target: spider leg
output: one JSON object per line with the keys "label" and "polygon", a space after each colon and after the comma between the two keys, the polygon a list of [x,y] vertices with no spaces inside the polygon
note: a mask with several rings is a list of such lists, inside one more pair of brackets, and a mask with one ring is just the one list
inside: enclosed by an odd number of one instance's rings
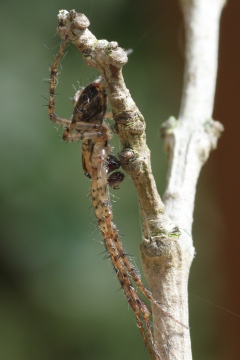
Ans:
{"label": "spider leg", "polygon": [[88,139],[92,139],[96,137],[101,135],[101,132],[82,132],[74,133],[70,132],[73,130],[67,128],[64,132],[63,135],[63,140],[70,142],[77,141],[85,140]]}
{"label": "spider leg", "polygon": [[74,125],[74,129],[79,131],[83,130],[81,131],[86,131],[94,129],[98,129],[101,125],[93,123],[80,122],[76,122]]}
{"label": "spider leg", "polygon": [[131,263],[125,254],[122,249],[122,245],[119,240],[119,242],[116,242],[117,250],[118,250],[120,255],[123,260],[125,266],[134,281],[139,289],[151,302],[153,304],[164,314],[173,320],[180,325],[187,329],[188,329],[188,326],[187,326],[178,320],[160,305],[160,303],[156,300],[154,298],[151,292],[147,289],[146,288],[142,282],[141,278],[133,267]]}
{"label": "spider leg", "polygon": [[[160,358],[155,345],[151,331],[149,323],[149,317],[151,314],[151,312],[147,305],[141,300],[136,289],[133,286],[126,270],[123,260],[117,250],[114,240],[106,228],[106,234],[108,234],[108,239],[105,239],[105,245],[110,257],[111,257],[114,268],[128,302],[133,310],[136,318],[137,324],[141,333],[152,360],[155,360],[155,355],[157,356],[158,360],[160,360]],[[147,332],[145,331],[143,322],[143,320],[146,326]]]}
{"label": "spider leg", "polygon": [[[138,296],[137,292],[133,286],[129,285],[130,283],[129,279],[123,276],[123,275],[120,270],[119,268],[117,274],[128,302],[133,310],[136,318],[137,325],[141,333],[146,346],[152,360],[156,360],[151,346],[152,345],[155,353],[155,345],[153,346],[153,339],[151,331],[146,321],[149,318],[150,312],[147,308],[147,307],[141,300]],[[148,331],[147,330],[150,340],[150,342],[146,334],[141,316],[142,315]],[[158,355],[158,353],[155,354]]]}
{"label": "spider leg", "polygon": [[48,112],[51,120],[54,121],[52,118],[53,112],[54,114],[55,104],[55,91],[57,83],[57,70],[58,64],[62,55],[63,55],[63,52],[66,45],[67,39],[66,39],[63,41],[58,54],[52,67],[51,66],[50,81],[50,95],[48,108]]}
{"label": "spider leg", "polygon": [[[150,327],[150,323],[149,318],[151,314],[151,311],[145,303],[145,302],[141,300],[136,289],[132,286],[131,285],[132,296],[134,301],[132,307],[136,316],[137,324],[142,334],[145,343],[152,359],[155,359],[155,355],[156,356],[158,360],[160,360],[160,357],[156,347]],[[143,322],[141,318],[142,315],[146,328],[147,332],[143,327]]]}
{"label": "spider leg", "polygon": [[159,360],[160,360],[160,356],[155,344],[151,329],[150,327],[149,314],[145,312],[144,314],[143,312],[144,322],[145,322],[147,331],[149,338],[150,341],[155,354]]}
{"label": "spider leg", "polygon": [[64,127],[69,127],[71,124],[71,120],[66,119],[58,116],[58,115],[52,113],[52,114],[49,115],[52,122],[56,123],[63,126]]}
{"label": "spider leg", "polygon": [[[154,355],[148,339],[145,332],[141,318],[141,312],[138,305],[137,305],[134,301],[132,305],[131,303],[131,307],[133,308],[135,315],[137,323],[137,325],[141,333],[146,346],[148,351],[150,355],[152,360],[155,360],[155,356]],[[144,322],[146,323],[145,316],[144,318]],[[152,335],[151,333],[151,337],[152,339]],[[154,349],[155,351],[155,346]],[[158,359],[160,360],[160,358]],[[146,325],[147,327],[147,324]]]}
{"label": "spider leg", "polygon": [[130,263],[127,258],[128,266],[127,266],[125,260],[124,262],[125,266],[129,269],[130,273],[130,274],[140,290],[151,302],[153,304],[164,314],[180,325],[187,329],[189,328],[189,327],[178,320],[170,313],[161,306],[157,300],[155,300],[152,294],[143,284],[141,278],[137,275],[135,271],[133,271]]}

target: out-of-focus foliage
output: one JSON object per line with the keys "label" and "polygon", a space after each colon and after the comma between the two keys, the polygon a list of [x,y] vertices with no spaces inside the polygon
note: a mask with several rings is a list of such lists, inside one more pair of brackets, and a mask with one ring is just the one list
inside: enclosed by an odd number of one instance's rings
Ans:
{"label": "out-of-focus foliage", "polygon": [[[167,164],[158,131],[161,122],[171,115],[177,115],[180,99],[183,62],[182,53],[182,30],[177,4],[166,7],[163,2],[115,0],[49,1],[0,1],[1,18],[0,95],[1,103],[1,148],[0,157],[1,235],[0,358],[4,360],[68,360],[147,359],[148,355],[136,325],[134,317],[122,294],[109,261],[104,259],[103,248],[88,196],[90,185],[81,168],[81,144],[66,144],[61,141],[62,129],[56,130],[49,120],[47,114],[48,84],[41,81],[49,78],[49,69],[59,48],[60,39],[56,33],[56,17],[60,9],[74,9],[90,17],[91,29],[97,37],[117,41],[124,48],[132,47],[134,51],[124,69],[126,83],[146,119],[148,142],[152,152],[153,168],[159,190],[163,192],[166,179]],[[127,252],[136,257],[137,266],[141,267],[138,248],[141,238],[141,223],[135,191],[127,176],[119,191],[113,193],[112,199],[116,223],[122,235]],[[56,114],[69,118],[72,110],[71,98],[79,85],[86,85],[98,75],[96,70],[88,68],[76,48],[69,43],[66,56],[61,63],[56,103]],[[199,351],[199,359],[217,359],[216,353],[210,352]],[[114,139],[115,153],[121,149],[119,141]],[[198,275],[199,282],[204,280]],[[210,321],[208,328],[213,329]],[[201,345],[205,340],[201,337]]]}

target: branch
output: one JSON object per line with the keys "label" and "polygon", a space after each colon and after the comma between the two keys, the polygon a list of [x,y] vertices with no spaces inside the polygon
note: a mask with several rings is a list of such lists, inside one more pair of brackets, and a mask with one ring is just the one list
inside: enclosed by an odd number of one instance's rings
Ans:
{"label": "branch", "polygon": [[179,117],[178,121],[173,128],[172,119],[165,125],[167,132],[165,139],[165,143],[167,147],[170,164],[168,183],[164,198],[166,206],[166,211],[178,226],[191,233],[193,209],[197,181],[201,168],[206,161],[211,150],[216,148],[217,140],[223,130],[223,126],[218,122],[211,119],[213,108],[215,93],[218,57],[219,20],[222,8],[226,0],[180,0],[180,4],[184,15],[186,39],[186,48],[185,55],[186,59],[183,92]]}
{"label": "branch", "polygon": [[[211,150],[216,147],[217,140],[223,128],[221,124],[211,119],[216,80],[219,19],[224,0],[182,0],[181,4],[186,27],[186,65],[182,104],[178,121],[171,118],[165,123],[162,131],[170,164],[168,184],[164,197],[166,208],[158,193],[152,173],[150,159],[150,152],[146,144],[145,127],[144,119],[126,87],[122,74],[122,68],[127,62],[126,52],[115,43],[97,39],[88,29],[90,24],[85,15],[77,13],[73,10],[69,12],[61,10],[58,17],[59,22],[58,31],[62,39],[70,39],[81,51],[87,64],[98,69],[106,82],[115,123],[115,130],[124,146],[119,155],[123,168],[131,177],[137,190],[143,222],[143,241],[141,245],[141,253],[144,270],[153,295],[173,316],[184,324],[188,324],[188,307],[187,284],[189,271],[194,253],[191,236],[192,218],[197,179],[202,166],[207,159]],[[190,336],[188,331],[153,306],[153,316],[155,339],[162,360],[191,360]]]}
{"label": "branch", "polygon": [[[186,46],[185,55],[186,59],[182,100],[178,121],[171,117],[163,126],[162,131],[169,160],[168,182],[166,191],[164,196],[165,212],[182,232],[176,244],[177,249],[171,271],[166,270],[161,262],[161,257],[152,256],[153,250],[146,246],[142,245],[143,261],[149,284],[155,298],[160,299],[162,303],[167,303],[170,312],[177,316],[178,311],[183,312],[181,319],[185,324],[187,320],[188,302],[187,285],[189,269],[194,255],[193,243],[191,234],[196,187],[198,176],[203,165],[206,161],[211,150],[216,148],[218,138],[223,130],[223,126],[218,122],[211,119],[215,93],[218,52],[219,20],[225,0],[182,0],[180,3],[184,18],[186,35]],[[165,348],[165,353],[161,351],[162,359],[191,359],[190,340],[185,332],[181,337],[172,336],[172,325],[166,317],[164,327],[159,316],[159,312],[153,307],[154,326],[158,329],[165,329],[165,332],[155,331],[155,339],[161,348]],[[154,270],[158,265],[158,273]]]}

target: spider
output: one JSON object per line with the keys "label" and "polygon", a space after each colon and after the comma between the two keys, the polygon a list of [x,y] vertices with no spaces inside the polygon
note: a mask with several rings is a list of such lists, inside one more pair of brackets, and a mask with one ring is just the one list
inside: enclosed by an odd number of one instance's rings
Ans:
{"label": "spider", "polygon": [[[54,99],[57,80],[57,72],[58,64],[63,53],[67,39],[61,45],[59,52],[51,69],[50,84],[49,115],[52,122],[62,125],[65,129],[63,133],[63,139],[69,142],[82,140],[82,164],[85,175],[91,179],[91,195],[93,206],[100,230],[102,234],[104,244],[126,298],[135,314],[136,320],[151,358],[160,360],[160,356],[157,350],[152,333],[150,322],[151,311],[139,295],[138,290],[164,313],[182,326],[187,327],[174,318],[170,313],[163,309],[160,305],[153,297],[150,291],[145,288],[138,271],[132,264],[125,252],[116,225],[112,222],[113,214],[110,202],[109,189],[109,185],[115,189],[117,189],[124,176],[120,171],[116,171],[120,166],[118,159],[112,154],[112,148],[108,141],[112,138],[110,128],[103,122],[107,109],[107,89],[98,81],[94,82],[86,86],[84,89],[77,92],[74,98],[74,108],[71,120],[64,119],[54,113],[55,107],[55,101]],[[114,171],[111,175],[108,174]]]}
{"label": "spider", "polygon": [[[120,163],[116,157],[111,154],[111,146],[107,143],[111,136],[110,128],[102,122],[107,110],[107,92],[105,87],[99,82],[91,83],[82,90],[77,91],[74,97],[74,108],[71,120],[64,119],[54,114],[55,104],[55,94],[57,70],[57,66],[66,44],[65,40],[61,47],[58,55],[51,69],[49,112],[50,120],[66,128],[63,134],[63,140],[70,142],[74,141],[83,140],[82,149],[83,153],[82,158],[82,164],[85,175],[91,179],[92,167],[91,161],[95,144],[105,146],[109,156],[105,160],[105,165],[108,173],[112,172],[120,167]],[[118,189],[118,185],[124,178],[124,174],[120,172],[114,172],[107,179],[109,185],[115,189]]]}

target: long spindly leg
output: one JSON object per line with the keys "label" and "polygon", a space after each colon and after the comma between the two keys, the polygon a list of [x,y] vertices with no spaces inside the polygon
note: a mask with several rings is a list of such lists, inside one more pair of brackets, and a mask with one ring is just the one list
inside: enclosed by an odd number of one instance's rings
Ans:
{"label": "long spindly leg", "polygon": [[157,358],[158,359],[160,360],[160,356],[158,350],[157,350],[155,342],[153,336],[150,326],[149,314],[146,312],[143,313],[144,321],[146,325],[147,332],[151,343],[152,347]]}
{"label": "long spindly leg", "polygon": [[[155,360],[155,355],[158,360],[160,360],[160,357],[156,347],[150,327],[149,316],[150,318],[151,312],[147,306],[140,298],[138,294],[136,289],[132,286],[131,281],[128,276],[126,270],[123,277],[119,269],[119,273],[118,277],[122,286],[125,295],[128,301],[134,312],[138,326],[148,351],[152,359]],[[145,324],[145,329],[144,327]]]}
{"label": "long spindly leg", "polygon": [[[142,335],[146,346],[150,355],[153,360],[157,359],[160,360],[160,356],[156,347],[150,325],[150,321],[149,318],[151,314],[151,311],[145,303],[139,296],[137,290],[133,286],[129,277],[127,269],[126,269],[122,260],[119,256],[118,252],[116,248],[112,243],[111,249],[115,248],[115,253],[116,251],[117,256],[111,256],[114,267],[117,273],[117,275],[122,287],[125,295],[127,299],[135,314],[137,324]],[[146,329],[144,329],[144,324]]]}
{"label": "long spindly leg", "polygon": [[[136,289],[132,286],[130,286],[126,283],[130,283],[130,279],[126,278],[125,277],[125,281],[120,281],[126,297],[135,314],[137,325],[141,333],[146,346],[152,360],[156,360],[155,359],[154,353],[157,357],[158,355],[158,360],[160,360],[153,341],[153,337],[150,328],[148,328],[148,323],[146,322],[151,314],[147,307],[138,296]],[[144,320],[145,325],[147,329],[147,335],[144,328],[143,320]],[[143,307],[145,307],[145,310],[143,310]],[[120,277],[118,276],[119,280],[120,280]]]}
{"label": "long spindly leg", "polygon": [[135,270],[132,270],[132,267],[128,259],[127,260],[128,264],[129,263],[127,268],[129,269],[131,268],[130,274],[140,290],[151,302],[152,303],[164,314],[180,325],[187,329],[189,327],[178,320],[170,313],[161,306],[157,300],[155,300],[152,294],[143,284],[141,278],[137,275]]}
{"label": "long spindly leg", "polygon": [[136,269],[134,268],[124,252],[123,249],[121,241],[120,241],[118,233],[116,233],[115,238],[114,240],[119,254],[123,260],[125,266],[127,270],[139,289],[153,304],[155,304],[158,309],[177,323],[182,326],[188,329],[188,326],[187,326],[178,320],[171,314],[161,306],[157,300],[155,300],[151,292],[147,289],[146,288],[142,282],[141,278],[136,271]]}
{"label": "long spindly leg", "polygon": [[[133,310],[135,315],[138,327],[141,333],[146,346],[152,360],[156,360],[154,354],[158,357],[158,353],[156,351],[155,345],[153,341],[153,337],[150,329],[146,321],[150,317],[150,312],[145,305],[138,296],[136,289],[132,286],[130,280],[125,273],[124,277],[120,270],[118,267],[117,275],[129,304]],[[145,325],[147,329],[147,335],[144,328],[143,320],[144,320]],[[116,271],[116,267],[114,265],[115,269]],[[145,310],[142,308],[145,307]],[[160,357],[157,358],[160,360]],[[154,352],[153,354],[152,348]]]}
{"label": "long spindly leg", "polygon": [[[124,294],[133,310],[136,318],[137,324],[141,333],[152,360],[155,360],[155,356],[160,360],[160,357],[157,351],[154,341],[152,333],[150,328],[149,319],[151,312],[147,306],[140,298],[138,294],[136,289],[132,286],[131,280],[126,269],[122,259],[119,255],[116,246],[108,232],[106,228],[104,232],[105,241],[104,241],[106,248],[108,251],[118,278],[122,288],[124,292]],[[145,324],[146,329],[147,330],[143,329]],[[102,229],[104,229],[103,224],[102,225]]]}
{"label": "long spindly leg", "polygon": [[[146,346],[149,353],[151,357],[151,359],[155,360],[155,357],[148,339],[144,329],[142,320],[141,319],[141,313],[139,309],[139,308],[136,303],[131,304],[132,309],[133,308],[135,315],[137,323],[137,325],[141,333]],[[154,349],[155,353],[157,357],[157,354],[155,348]],[[151,337],[152,339],[152,335],[151,333]],[[158,359],[160,360],[160,358]],[[145,319],[144,320],[145,322]]]}
{"label": "long spindly leg", "polygon": [[51,120],[55,122],[57,122],[53,120],[57,117],[58,118],[54,113],[55,105],[55,91],[57,83],[57,70],[60,59],[63,54],[64,49],[66,45],[67,39],[66,39],[63,41],[57,56],[53,65],[51,68],[50,79],[50,96],[49,100],[48,113]]}
{"label": "long spindly leg", "polygon": [[[149,352],[151,357],[153,356],[152,353],[152,349],[154,353],[158,360],[160,360],[160,356],[156,347],[150,325],[150,320],[149,320],[151,313],[151,311],[146,304],[139,296],[138,292],[136,291],[138,290],[133,287],[132,286],[133,293],[132,297],[133,295],[134,303],[138,306],[134,308],[133,309],[138,323],[140,315],[143,319],[143,322],[140,317],[141,323],[145,322],[144,323],[146,328],[146,330],[140,327],[140,330],[143,336],[144,340]],[[139,308],[139,312],[138,314],[138,310]]]}

